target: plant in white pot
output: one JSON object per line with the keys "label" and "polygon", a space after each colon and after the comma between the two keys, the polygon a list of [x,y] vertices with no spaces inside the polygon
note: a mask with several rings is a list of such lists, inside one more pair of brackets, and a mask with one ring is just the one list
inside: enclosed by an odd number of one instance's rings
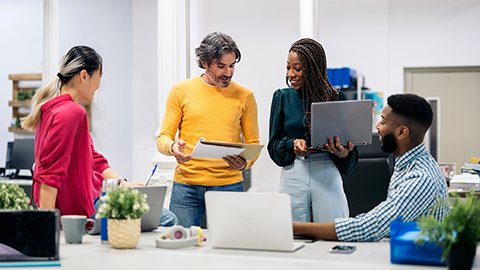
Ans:
{"label": "plant in white pot", "polygon": [[130,188],[119,187],[118,189],[112,191],[108,191],[106,195],[101,198],[102,203],[97,212],[97,218],[106,217],[108,220],[108,238],[109,243],[112,247],[122,249],[129,248],[133,248],[138,244],[141,231],[141,216],[150,210],[146,200],[147,195],[139,192],[138,190]]}
{"label": "plant in white pot", "polygon": [[29,204],[30,200],[23,189],[19,187],[16,183],[4,181],[0,181],[0,209],[18,210],[27,209],[33,209]]}
{"label": "plant in white pot", "polygon": [[471,269],[476,252],[477,245],[480,241],[480,199],[472,192],[466,194],[466,199],[463,203],[460,199],[458,194],[454,194],[452,207],[449,214],[440,222],[432,217],[421,217],[419,220],[419,228],[421,231],[421,236],[426,236],[431,241],[435,242],[443,247],[443,258],[446,259],[449,269]]}

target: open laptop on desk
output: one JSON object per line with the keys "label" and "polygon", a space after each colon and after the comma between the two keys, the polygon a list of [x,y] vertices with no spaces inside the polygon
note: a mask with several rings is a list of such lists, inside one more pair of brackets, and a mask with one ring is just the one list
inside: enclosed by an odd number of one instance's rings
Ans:
{"label": "open laptop on desk", "polygon": [[[144,194],[147,194],[147,198],[146,201],[150,208],[148,212],[142,215],[141,220],[141,230],[142,232],[154,230],[158,228],[161,219],[164,201],[166,193],[167,186],[145,186],[143,187],[132,187],[135,189]],[[95,235],[100,234],[101,226],[101,219],[95,218],[95,225],[89,233]]]}
{"label": "open laptop on desk", "polygon": [[253,250],[274,251],[293,252],[304,246],[304,242],[293,242],[293,233],[290,196],[286,194],[242,192],[231,192],[209,191],[205,193],[206,213],[209,235],[208,241],[212,244],[213,248],[248,249]]}

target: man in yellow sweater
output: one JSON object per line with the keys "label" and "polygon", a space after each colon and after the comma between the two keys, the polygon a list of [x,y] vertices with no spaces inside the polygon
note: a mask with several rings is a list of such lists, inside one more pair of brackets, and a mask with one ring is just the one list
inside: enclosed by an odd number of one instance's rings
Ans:
{"label": "man in yellow sweater", "polygon": [[[236,63],[240,61],[241,54],[233,39],[224,33],[215,32],[207,35],[202,41],[199,47],[195,50],[199,67],[205,69],[205,73],[200,76],[176,83],[171,89],[167,99],[166,108],[160,134],[157,139],[157,148],[162,154],[175,156],[178,163],[175,172],[170,206],[170,210],[175,213],[179,220],[179,224],[185,227],[200,226],[205,212],[204,193],[210,190],[233,191],[243,191],[243,179],[241,171],[250,168],[258,157],[253,160],[245,160],[237,155],[222,157],[224,159],[192,158],[191,154],[196,143],[202,137],[209,141],[220,141],[238,143],[244,142],[250,144],[259,144],[259,132],[257,118],[257,105],[253,92],[248,88],[232,81]],[[179,139],[175,141],[177,130]]]}

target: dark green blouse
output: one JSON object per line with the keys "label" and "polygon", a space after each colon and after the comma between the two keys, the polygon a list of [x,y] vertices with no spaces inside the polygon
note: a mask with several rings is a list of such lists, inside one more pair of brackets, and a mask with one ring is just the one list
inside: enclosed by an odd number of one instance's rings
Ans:
{"label": "dark green blouse", "polygon": [[[269,142],[267,148],[271,159],[279,166],[286,166],[292,164],[296,156],[293,147],[293,141],[296,139],[305,139],[307,146],[311,146],[311,134],[308,129],[304,117],[304,107],[309,105],[306,101],[301,98],[300,92],[292,88],[285,88],[274,91],[271,107],[269,127]],[[344,158],[340,158],[333,154],[331,156],[336,166],[341,173],[348,175],[353,171],[358,161],[358,151],[356,147]],[[339,100],[347,100],[346,96],[343,92],[339,92]]]}

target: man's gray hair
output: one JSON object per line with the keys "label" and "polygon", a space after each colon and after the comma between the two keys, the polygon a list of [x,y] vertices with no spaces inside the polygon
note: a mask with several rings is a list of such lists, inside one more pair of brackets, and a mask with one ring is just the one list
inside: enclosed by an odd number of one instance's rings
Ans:
{"label": "man's gray hair", "polygon": [[214,32],[207,35],[202,41],[199,47],[195,49],[197,60],[198,66],[204,70],[203,64],[207,64],[209,66],[213,63],[220,61],[222,56],[227,53],[234,53],[236,57],[237,64],[241,58],[241,54],[235,42],[231,37],[226,34],[219,32]]}

